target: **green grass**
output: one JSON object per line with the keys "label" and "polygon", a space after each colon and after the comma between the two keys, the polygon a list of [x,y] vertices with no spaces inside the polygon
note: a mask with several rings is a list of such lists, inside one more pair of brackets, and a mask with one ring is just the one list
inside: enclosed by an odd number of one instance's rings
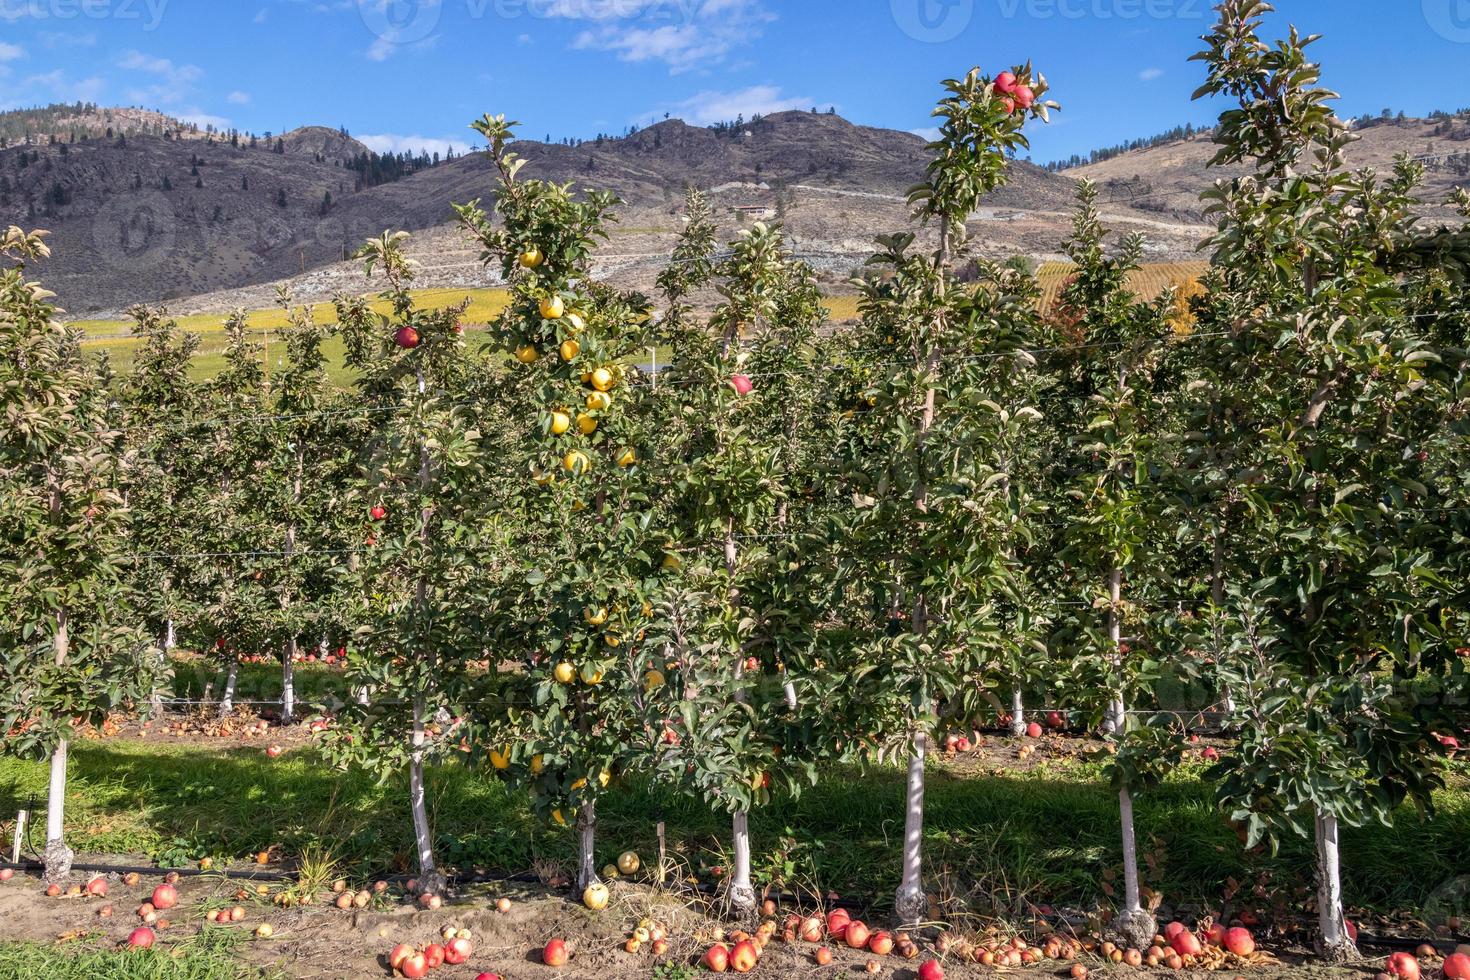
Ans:
{"label": "green grass", "polygon": [[[280,843],[291,853],[322,845],[362,877],[408,868],[412,851],[403,783],[394,779],[383,785],[360,773],[330,774],[301,748],[271,763],[258,748],[207,750],[167,743],[118,741],[78,743],[73,750],[68,806],[69,843],[83,851],[140,852],[169,864],[205,857],[237,858]],[[1014,906],[1020,901],[1088,904],[1097,898],[1103,876],[1120,862],[1115,796],[1090,766],[1057,764],[1028,774],[960,778],[934,772],[927,795],[926,862],[931,875],[947,871],[957,892]],[[798,799],[781,799],[751,816],[756,868],[798,885],[887,901],[899,878],[903,780],[901,772],[836,770]],[[1245,853],[1212,804],[1210,789],[1191,768],[1137,801],[1141,850],[1158,862],[1146,878],[1173,901],[1218,904],[1225,879],[1253,880],[1262,872],[1279,887],[1310,880],[1311,850],[1307,842],[1289,842],[1278,855]],[[1437,800],[1439,813],[1427,823],[1406,807],[1392,828],[1347,829],[1342,848],[1349,903],[1390,911],[1419,908],[1462,867],[1463,842],[1470,838],[1470,788],[1463,772]],[[459,866],[524,872],[539,858],[571,864],[575,851],[573,831],[537,819],[520,793],[493,778],[452,766],[431,772],[430,793],[441,858]],[[633,778],[599,804],[599,865],[628,848],[652,855],[656,814],[665,814],[671,846],[694,869],[728,862],[720,849],[728,838],[729,819],[687,799],[664,799]],[[43,764],[4,758],[0,763],[0,810],[45,794],[46,770]]]}
{"label": "green grass", "polygon": [[206,928],[203,932],[185,941],[147,950],[97,950],[80,943],[74,946],[56,946],[31,943],[0,943],[0,980],[269,980],[282,974],[269,974],[236,962],[233,949],[241,942],[239,934],[231,930]]}

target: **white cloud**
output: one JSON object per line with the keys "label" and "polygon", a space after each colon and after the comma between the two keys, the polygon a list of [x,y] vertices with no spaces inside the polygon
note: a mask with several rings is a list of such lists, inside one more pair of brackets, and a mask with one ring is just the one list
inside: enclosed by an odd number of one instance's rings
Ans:
{"label": "white cloud", "polygon": [[58,102],[97,101],[104,89],[104,81],[96,76],[76,80],[69,78],[63,70],[58,69],[48,73],[30,76],[22,80],[18,86],[18,91],[35,92],[44,92],[53,100]]}
{"label": "white cloud", "polygon": [[661,61],[675,74],[724,60],[733,49],[750,43],[759,37],[764,26],[777,18],[758,0],[695,0],[691,3],[669,3],[665,0],[556,0],[543,12],[548,16],[590,21],[597,25],[578,34],[572,45],[575,49],[607,51],[630,63]]}
{"label": "white cloud", "polygon": [[204,76],[203,70],[197,66],[189,64],[175,65],[172,59],[148,56],[134,49],[122,53],[117,63],[120,68],[164,76],[170,84],[183,85],[197,81]]}
{"label": "white cloud", "polygon": [[4,62],[19,59],[25,56],[25,50],[20,46],[3,42],[0,42],[0,62]]}
{"label": "white cloud", "polygon": [[937,127],[923,127],[909,130],[909,132],[930,142],[935,142],[941,137],[941,129]]}
{"label": "white cloud", "polygon": [[229,93],[226,98],[228,103],[238,105],[248,105],[251,101],[251,95],[246,92],[237,90]]}
{"label": "white cloud", "polygon": [[645,115],[640,121],[660,119],[667,112],[694,125],[705,125],[732,120],[741,115],[748,119],[757,114],[764,115],[784,111],[811,108],[815,105],[824,112],[828,106],[819,103],[808,96],[784,96],[778,86],[758,85],[742,90],[725,92],[709,90],[702,91],[690,98]]}
{"label": "white cloud", "polygon": [[406,152],[416,155],[422,152],[439,153],[442,159],[452,147],[456,154],[465,154],[474,148],[470,144],[462,140],[448,137],[436,138],[417,135],[382,134],[370,134],[366,135],[356,135],[357,139],[370,149],[381,154]]}
{"label": "white cloud", "polygon": [[1144,70],[1139,73],[1139,80],[1146,82],[1153,81],[1161,77],[1165,74],[1164,70],[1156,67],[1152,67]]}
{"label": "white cloud", "polygon": [[207,113],[195,108],[177,114],[177,118],[186,123],[193,124],[201,128],[212,126],[217,130],[224,130],[231,127],[231,119]]}

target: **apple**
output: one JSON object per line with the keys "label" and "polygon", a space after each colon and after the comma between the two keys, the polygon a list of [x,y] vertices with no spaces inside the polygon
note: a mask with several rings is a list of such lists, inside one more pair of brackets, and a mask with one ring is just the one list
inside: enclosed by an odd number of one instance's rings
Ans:
{"label": "apple", "polygon": [[62,893],[61,885],[52,883],[45,890],[45,895],[48,897],[59,897]]}
{"label": "apple", "polygon": [[14,869],[6,867],[8,868],[0,868],[0,881],[8,881],[12,879],[14,874]]}
{"label": "apple", "polygon": [[1219,761],[1220,757],[1218,750],[1212,746],[1206,746],[1200,753],[1201,757],[1204,761],[1215,762]]}
{"label": "apple", "polygon": [[421,952],[415,952],[402,960],[398,968],[401,975],[409,980],[420,980],[426,976],[430,969],[426,955]]}
{"label": "apple", "polygon": [[1226,930],[1224,926],[1218,923],[1212,923],[1210,926],[1201,932],[1200,937],[1203,942],[1214,945],[1223,945]]}
{"label": "apple", "polygon": [[439,944],[430,944],[423,950],[423,955],[429,969],[435,969],[444,963],[446,958],[446,951],[445,947]]}
{"label": "apple", "polygon": [[1034,739],[1042,737],[1043,729],[1039,723],[1033,722],[1027,726],[1026,733],[1027,737]]}
{"label": "apple", "polygon": [[809,943],[819,943],[824,933],[822,919],[817,916],[810,916],[803,919],[800,925],[799,935],[802,940]]}
{"label": "apple", "polygon": [[402,326],[395,332],[394,341],[399,348],[407,350],[416,348],[421,344],[421,338],[419,333],[415,328],[408,326]]}
{"label": "apple", "polygon": [[542,265],[544,261],[544,255],[537,247],[530,246],[520,253],[517,260],[521,267],[528,269],[535,269]]}
{"label": "apple", "polygon": [[618,870],[623,874],[627,875],[631,875],[637,872],[642,864],[638,854],[633,851],[625,851],[619,857],[617,861]]}
{"label": "apple", "polygon": [[106,879],[99,876],[88,881],[85,887],[85,891],[87,895],[95,897],[105,897],[108,890],[108,885]]}
{"label": "apple", "polygon": [[1446,957],[1442,966],[1442,970],[1445,980],[1470,980],[1470,956],[1462,952],[1456,952]]}
{"label": "apple", "polygon": [[607,908],[610,898],[610,894],[607,886],[599,882],[594,882],[584,890],[582,898],[584,904],[589,910],[600,911]]}
{"label": "apple", "polygon": [[1201,952],[1202,947],[1197,937],[1191,932],[1186,929],[1180,929],[1170,940],[1170,944],[1174,951],[1181,956],[1192,955],[1197,955]]}
{"label": "apple", "polygon": [[416,952],[413,947],[405,943],[398,943],[391,951],[388,958],[390,968],[395,971],[399,970],[402,962],[407,958]]}
{"label": "apple", "polygon": [[733,390],[740,396],[746,396],[752,393],[754,389],[753,381],[747,376],[742,374],[738,374],[731,377],[729,383]]}
{"label": "apple", "polygon": [[1358,927],[1350,920],[1344,920],[1345,930],[1350,940],[1355,944],[1358,942]]}
{"label": "apple", "polygon": [[[386,509],[380,505],[374,505],[370,511],[370,516],[373,521],[382,521],[387,515]],[[341,655],[340,650],[338,655]]]}
{"label": "apple", "polygon": [[1162,933],[1167,941],[1171,941],[1179,932],[1186,931],[1187,927],[1177,921],[1173,921],[1166,925]]}
{"label": "apple", "polygon": [[1255,941],[1249,930],[1242,927],[1229,928],[1224,934],[1223,945],[1228,951],[1238,956],[1247,956],[1255,951]]}
{"label": "apple", "polygon": [[559,355],[564,362],[570,362],[576,359],[581,349],[580,343],[574,339],[570,339],[563,342],[559,348]]}
{"label": "apple", "polygon": [[845,909],[837,908],[829,913],[827,919],[827,930],[830,937],[836,939],[842,939],[847,928],[852,920],[849,913]]}
{"label": "apple", "polygon": [[156,937],[154,931],[150,928],[145,926],[134,929],[127,938],[127,945],[131,948],[150,948],[154,944]]}
{"label": "apple", "polygon": [[1386,966],[1386,971],[1390,976],[1402,978],[1406,980],[1420,980],[1421,972],[1419,961],[1412,954],[1405,952],[1396,952],[1389,956]]}
{"label": "apple", "polygon": [[454,965],[459,965],[465,963],[473,953],[473,945],[468,938],[461,936],[451,939],[445,949],[445,962]]}
{"label": "apple", "polygon": [[1014,73],[1010,71],[1002,71],[994,78],[994,86],[996,90],[1004,94],[1009,94],[1013,92],[1017,85],[1017,79]]}
{"label": "apple", "polygon": [[503,980],[499,975],[488,973],[479,973],[475,979],[476,980]]}
{"label": "apple", "polygon": [[1016,87],[1011,95],[1018,107],[1023,110],[1028,109],[1032,106],[1035,100],[1035,95],[1033,90],[1028,86],[1022,85]]}
{"label": "apple", "polygon": [[162,911],[172,908],[177,905],[178,897],[176,888],[171,884],[165,883],[157,887],[152,894],[151,903],[154,909]]}
{"label": "apple", "polygon": [[258,938],[265,939],[270,938],[273,934],[273,927],[268,923],[262,923],[255,929],[255,934]]}
{"label": "apple", "polygon": [[1050,711],[1046,717],[1046,723],[1048,727],[1054,730],[1063,730],[1066,726],[1066,720],[1060,711]]}
{"label": "apple", "polygon": [[876,955],[883,956],[889,955],[893,951],[894,943],[892,935],[885,931],[873,932],[869,940],[869,950]]}
{"label": "apple", "polygon": [[512,905],[510,898],[501,896],[497,901],[496,904],[497,911],[503,914],[509,913]]}
{"label": "apple", "polygon": [[428,910],[436,910],[442,907],[442,898],[436,894],[425,892],[419,896],[419,904],[421,908]]}
{"label": "apple", "polygon": [[918,975],[919,980],[944,980],[944,972],[941,964],[936,960],[927,960],[919,966]]}
{"label": "apple", "polygon": [[516,348],[514,353],[516,358],[520,363],[529,365],[534,363],[540,358],[540,353],[533,345],[521,345]]}
{"label": "apple", "polygon": [[540,300],[539,311],[544,320],[556,320],[561,319],[565,312],[565,304],[560,296],[553,295]]}
{"label": "apple", "polygon": [[268,758],[275,759],[282,755],[284,750],[279,744],[272,744],[264,751]]}
{"label": "apple", "polygon": [[843,938],[849,947],[853,949],[862,949],[866,947],[870,934],[866,925],[861,920],[854,920],[848,925]]}
{"label": "apple", "polygon": [[552,938],[543,949],[542,958],[545,965],[555,968],[566,966],[569,957],[565,941],[559,938]]}
{"label": "apple", "polygon": [[707,950],[702,961],[704,966],[712,972],[726,972],[729,965],[729,952],[723,944],[716,943]]}
{"label": "apple", "polygon": [[730,966],[736,973],[747,973],[754,969],[759,959],[759,951],[753,941],[746,939],[737,943],[731,951],[729,960]]}
{"label": "apple", "polygon": [[814,954],[814,959],[817,964],[824,966],[831,963],[833,956],[832,951],[827,947],[824,946],[817,949]]}

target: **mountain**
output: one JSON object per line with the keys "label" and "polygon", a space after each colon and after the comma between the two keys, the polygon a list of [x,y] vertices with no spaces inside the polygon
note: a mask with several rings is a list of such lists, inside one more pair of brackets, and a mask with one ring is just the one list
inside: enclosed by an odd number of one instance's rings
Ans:
{"label": "mountain", "polygon": [[[33,132],[31,144],[0,149],[0,221],[50,229],[54,257],[38,270],[72,316],[114,312],[134,302],[167,302],[180,313],[271,303],[277,281],[289,280],[301,300],[362,288],[360,269],[343,259],[362,241],[389,228],[414,232],[411,253],[420,260],[424,286],[485,285],[494,279],[478,262],[478,249],[453,226],[451,203],[492,198],[497,176],[484,154],[409,164],[382,157],[368,169],[369,149],[337,130],[308,126],[269,140],[170,129],[165,117],[131,119],[132,135],[71,137],[64,115],[54,113],[49,126],[68,135],[54,142]],[[800,250],[839,289],[871,251],[873,236],[907,226],[906,191],[924,175],[926,141],[910,133],[856,125],[836,115],[784,111],[735,127],[703,128],[670,119],[626,137],[569,145],[521,141],[514,148],[528,160],[524,175],[612,190],[623,202],[614,236],[599,255],[602,274],[647,287],[674,243],[685,188],[692,184],[709,192],[730,234],[753,219],[782,220]],[[978,248],[994,258],[1020,254],[1053,257],[1068,232],[1074,179],[1017,161],[1008,184],[986,200],[969,225]],[[1202,230],[1123,205],[1109,215],[1123,228],[1145,231],[1156,257],[1187,256]],[[91,110],[116,121],[124,110]]]}
{"label": "mountain", "polygon": [[[1199,194],[1217,180],[1243,174],[1244,168],[1213,168],[1208,166],[1216,151],[1209,131],[1139,149],[1126,151],[1101,162],[1069,168],[1061,172],[1068,176],[1091,179],[1099,185],[1102,199],[1115,205],[1124,205],[1184,223],[1204,220]],[[1395,159],[1403,153],[1421,160],[1427,169],[1419,197],[1427,203],[1423,213],[1432,220],[1453,220],[1453,211],[1441,206],[1456,186],[1470,186],[1470,112],[1425,119],[1372,118],[1356,120],[1353,127],[1360,139],[1347,150],[1346,159],[1351,167],[1371,166],[1386,174],[1391,172]]]}

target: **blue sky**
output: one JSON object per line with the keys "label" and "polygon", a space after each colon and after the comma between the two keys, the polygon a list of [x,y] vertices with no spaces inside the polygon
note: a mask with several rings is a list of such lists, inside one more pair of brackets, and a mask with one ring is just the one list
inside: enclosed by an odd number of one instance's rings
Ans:
{"label": "blue sky", "polygon": [[[1209,122],[1215,110],[1189,101],[1202,69],[1186,61],[1211,22],[1210,0],[0,0],[0,108],[81,99],[112,105],[142,105],[223,127],[277,132],[303,124],[342,125],[380,150],[470,144],[467,122],[488,110],[523,121],[525,137],[589,137],[672,114],[700,124],[757,112],[830,105],[856,122],[918,131],[927,126],[939,79],[979,64],[991,71],[1030,57],[1049,77],[1064,113],[1035,134],[1033,158],[1044,161],[1188,122]],[[1349,115],[1392,107],[1414,113],[1470,105],[1470,0],[1277,0],[1276,30],[1290,22],[1326,36],[1316,50]]]}

